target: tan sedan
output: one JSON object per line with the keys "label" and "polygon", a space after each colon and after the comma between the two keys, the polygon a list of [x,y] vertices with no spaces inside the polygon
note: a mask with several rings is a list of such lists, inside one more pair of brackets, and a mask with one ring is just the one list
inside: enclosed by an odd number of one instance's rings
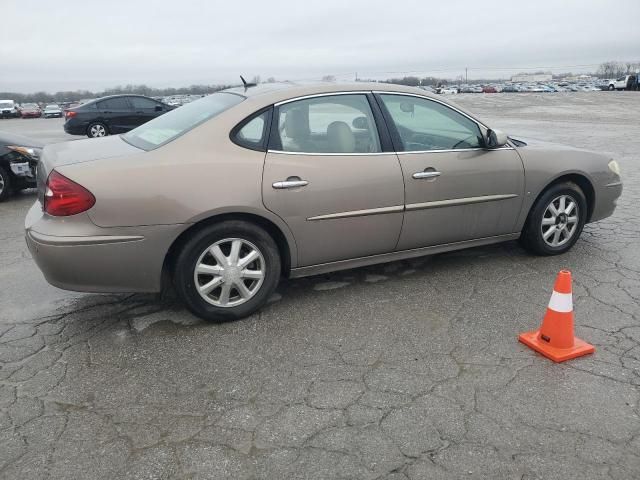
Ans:
{"label": "tan sedan", "polygon": [[578,239],[585,223],[611,216],[622,189],[618,164],[608,156],[562,146],[515,140],[493,130],[472,115],[421,90],[391,85],[357,83],[346,85],[324,84],[316,85],[272,84],[222,91],[177,109],[122,135],[46,146],[38,171],[39,198],[26,217],[26,238],[32,255],[50,283],[64,289],[95,292],[160,291],[168,278],[192,313],[211,320],[237,319],[250,314],[266,303],[282,275],[298,277],[516,239],[535,254],[552,255],[567,252]]}

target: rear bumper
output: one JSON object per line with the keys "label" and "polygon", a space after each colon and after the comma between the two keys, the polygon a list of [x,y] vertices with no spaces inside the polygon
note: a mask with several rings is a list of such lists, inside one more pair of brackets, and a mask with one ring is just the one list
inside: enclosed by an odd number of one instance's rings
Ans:
{"label": "rear bumper", "polygon": [[65,132],[69,134],[78,135],[86,135],[87,131],[87,126],[86,122],[81,122],[75,121],[72,119],[65,122],[63,126]]}
{"label": "rear bumper", "polygon": [[[28,248],[34,260],[49,283],[59,288],[73,291],[102,293],[113,292],[156,292],[161,290],[161,276],[165,257],[171,244],[183,229],[183,225],[165,226],[114,228],[102,228],[94,226],[88,219],[68,217],[66,224],[56,217],[51,217],[42,213],[39,201],[30,210],[25,223],[25,235]],[[84,234],[90,231],[94,234]]]}

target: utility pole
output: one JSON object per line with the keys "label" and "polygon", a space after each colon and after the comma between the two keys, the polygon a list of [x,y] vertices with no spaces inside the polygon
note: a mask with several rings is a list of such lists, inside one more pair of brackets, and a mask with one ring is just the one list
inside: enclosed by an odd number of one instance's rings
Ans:
{"label": "utility pole", "polygon": [[468,69],[469,68],[465,67],[465,84],[468,84]]}
{"label": "utility pole", "polygon": [[355,80],[357,83],[358,79],[358,74],[359,73],[355,72]]}

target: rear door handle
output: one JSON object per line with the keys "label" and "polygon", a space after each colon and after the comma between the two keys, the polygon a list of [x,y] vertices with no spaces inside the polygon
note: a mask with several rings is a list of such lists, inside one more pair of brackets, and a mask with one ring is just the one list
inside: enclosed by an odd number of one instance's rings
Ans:
{"label": "rear door handle", "polygon": [[440,176],[442,172],[434,171],[422,171],[420,172],[416,172],[411,176],[415,179],[422,179],[435,178]]}
{"label": "rear door handle", "polygon": [[307,186],[309,182],[305,180],[303,180],[298,177],[290,177],[285,181],[279,181],[272,184],[274,189],[285,189],[302,187]]}

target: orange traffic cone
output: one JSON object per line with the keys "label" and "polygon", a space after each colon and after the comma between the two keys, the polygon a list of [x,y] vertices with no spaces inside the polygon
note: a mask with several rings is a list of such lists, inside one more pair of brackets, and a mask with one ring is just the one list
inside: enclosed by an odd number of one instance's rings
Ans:
{"label": "orange traffic cone", "polygon": [[536,331],[519,334],[519,341],[545,356],[556,362],[561,362],[581,356],[593,353],[596,348],[574,336],[574,323],[572,299],[571,272],[564,270],[559,272],[549,304],[540,329]]}

